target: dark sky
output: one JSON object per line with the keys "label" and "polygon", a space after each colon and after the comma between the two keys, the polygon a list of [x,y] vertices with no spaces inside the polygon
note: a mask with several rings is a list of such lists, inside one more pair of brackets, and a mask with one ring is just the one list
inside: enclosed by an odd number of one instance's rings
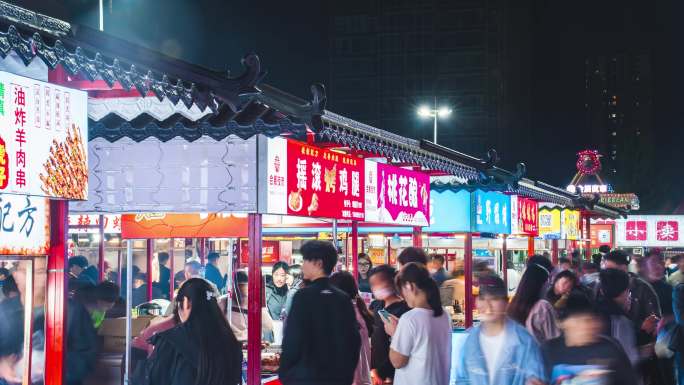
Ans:
{"label": "dark sky", "polygon": [[[680,159],[681,145],[684,141],[684,111],[681,94],[684,83],[684,56],[679,38],[684,35],[684,24],[677,19],[684,13],[682,0],[653,0],[648,2],[633,0],[580,0],[573,2],[550,0],[516,0],[512,7],[528,7],[516,11],[528,15],[520,27],[529,31],[530,41],[525,43],[530,53],[519,62],[530,81],[530,127],[523,135],[530,135],[523,152],[513,156],[527,163],[531,176],[562,186],[572,177],[576,152],[590,146],[582,132],[585,126],[584,99],[584,56],[593,52],[627,52],[635,49],[652,51],[655,77],[654,94],[655,144],[657,148],[652,180],[645,180],[633,190],[665,189],[660,210],[669,211],[684,199],[684,162]],[[240,73],[240,58],[250,52],[258,53],[268,74],[265,81],[298,96],[309,98],[309,85],[315,82],[329,83],[328,31],[331,18],[326,1],[300,0],[296,1],[162,0],[106,0],[105,31],[185,60],[217,69],[230,69],[234,75]],[[13,3],[71,21],[97,28],[97,0],[20,0]],[[335,110],[334,90],[329,90],[329,108]]]}

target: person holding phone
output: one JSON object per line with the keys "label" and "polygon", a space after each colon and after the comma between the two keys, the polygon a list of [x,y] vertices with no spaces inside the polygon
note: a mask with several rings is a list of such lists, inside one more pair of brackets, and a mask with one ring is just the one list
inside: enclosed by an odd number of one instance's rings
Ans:
{"label": "person holding phone", "polygon": [[443,385],[449,383],[451,356],[451,337],[452,329],[450,317],[441,306],[440,294],[436,283],[430,275],[425,265],[413,262],[405,265],[396,279],[396,283],[407,303],[412,309],[406,313],[399,319],[391,315],[385,324],[385,330],[392,338],[389,354],[389,359],[395,368],[394,385],[413,385],[417,384],[432,385]]}
{"label": "person holding phone", "polygon": [[391,338],[386,332],[383,324],[390,321],[390,315],[399,319],[402,315],[410,310],[409,306],[406,303],[398,294],[394,282],[396,274],[396,268],[386,264],[377,266],[369,271],[369,281],[372,292],[381,307],[374,315],[374,325],[371,337],[371,377],[373,385],[380,385],[384,383],[391,383],[394,377],[395,369],[389,358],[389,354]]}

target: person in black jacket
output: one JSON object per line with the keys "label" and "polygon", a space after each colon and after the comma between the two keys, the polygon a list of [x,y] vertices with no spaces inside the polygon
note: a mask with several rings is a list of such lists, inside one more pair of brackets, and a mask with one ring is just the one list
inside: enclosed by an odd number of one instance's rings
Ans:
{"label": "person in black jacket", "polygon": [[159,281],[155,283],[164,299],[170,299],[170,287],[171,271],[166,265],[170,258],[169,254],[166,252],[158,252],[159,274]]}
{"label": "person in black jacket", "polygon": [[350,298],[345,294],[331,285],[328,277],[337,263],[337,251],[330,242],[318,241],[309,241],[302,246],[300,250],[304,260],[302,266],[304,279],[311,281],[310,285],[301,289],[295,294],[284,333],[279,375],[282,385],[348,385],[352,383],[355,369],[358,363],[361,343],[358,324]]}
{"label": "person in black jacket", "polygon": [[181,286],[175,301],[181,324],[169,330],[157,334],[150,339],[155,349],[147,363],[141,378],[136,378],[135,385],[238,385],[242,383],[242,350],[217,302],[218,293],[210,283],[200,278],[191,278]]}

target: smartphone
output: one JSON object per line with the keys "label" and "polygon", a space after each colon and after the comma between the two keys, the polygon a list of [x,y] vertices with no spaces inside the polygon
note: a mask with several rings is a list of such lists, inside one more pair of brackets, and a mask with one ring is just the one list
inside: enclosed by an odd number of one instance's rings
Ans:
{"label": "smartphone", "polygon": [[385,322],[389,322],[390,320],[390,314],[387,310],[383,309],[381,309],[377,311],[383,321]]}

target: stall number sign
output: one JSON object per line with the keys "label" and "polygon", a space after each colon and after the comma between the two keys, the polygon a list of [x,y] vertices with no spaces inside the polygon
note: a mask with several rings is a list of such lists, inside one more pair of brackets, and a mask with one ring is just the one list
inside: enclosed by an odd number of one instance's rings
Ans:
{"label": "stall number sign", "polygon": [[429,226],[430,188],[430,179],[428,175],[418,172],[393,166],[366,160],[365,165],[365,221],[370,222],[414,226]]}
{"label": "stall number sign", "polygon": [[49,226],[47,204],[45,198],[4,194],[0,194],[0,255],[45,255],[49,247]]}
{"label": "stall number sign", "polygon": [[281,138],[268,140],[267,171],[267,213],[276,214],[356,220],[362,221],[365,217],[363,160],[336,152]]}
{"label": "stall number sign", "polygon": [[87,199],[88,184],[87,139],[87,93],[80,91],[58,86],[5,72],[0,72],[0,192],[16,194],[80,200]]}

